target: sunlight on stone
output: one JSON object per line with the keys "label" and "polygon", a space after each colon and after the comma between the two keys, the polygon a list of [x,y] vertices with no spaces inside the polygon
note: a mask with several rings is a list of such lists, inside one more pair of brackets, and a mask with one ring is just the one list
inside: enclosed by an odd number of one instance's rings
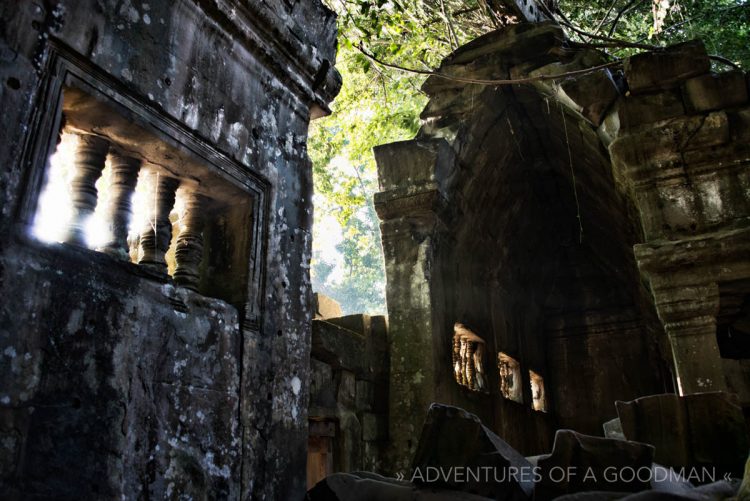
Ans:
{"label": "sunlight on stone", "polygon": [[31,233],[40,240],[48,243],[61,242],[64,238],[68,223],[72,214],[69,187],[73,171],[73,166],[75,151],[78,142],[78,138],[75,134],[63,133],[59,144],[54,154],[50,157],[45,186],[40,195],[37,213]]}
{"label": "sunlight on stone", "polygon": [[543,377],[534,371],[529,369],[529,371],[532,399],[532,408],[536,411],[547,412],[547,403],[545,386]]}
{"label": "sunlight on stone", "polygon": [[[49,243],[62,242],[65,238],[66,233],[72,214],[70,185],[74,172],[75,152],[78,142],[78,135],[67,132],[63,132],[55,153],[50,157],[47,178],[39,199],[38,209],[31,233],[41,241]],[[107,243],[111,230],[108,223],[107,208],[110,204],[111,192],[111,166],[108,158],[101,176],[96,182],[97,196],[97,205],[94,213],[85,224],[86,245],[92,249],[98,249]],[[132,215],[128,228],[128,240],[131,244],[131,261],[137,262],[137,243],[139,235],[147,221],[148,204],[146,199],[149,191],[146,174],[149,168],[143,168],[140,173],[132,201]],[[182,203],[182,197],[177,197],[175,207],[169,217],[175,222]]]}
{"label": "sunlight on stone", "polygon": [[109,188],[111,181],[111,174],[112,172],[110,160],[108,157],[101,175],[96,184],[97,194],[97,205],[94,213],[85,225],[85,234],[87,246],[92,249],[98,249],[106,244],[110,236],[110,229],[107,220],[107,207],[109,207],[111,195]]}
{"label": "sunlight on stone", "polygon": [[130,258],[132,262],[137,263],[139,258],[139,247],[138,245],[140,232],[146,224],[147,220],[147,206],[146,199],[148,195],[148,175],[149,169],[145,167],[140,170],[132,201],[132,216],[128,228],[128,235],[127,239],[130,250]]}

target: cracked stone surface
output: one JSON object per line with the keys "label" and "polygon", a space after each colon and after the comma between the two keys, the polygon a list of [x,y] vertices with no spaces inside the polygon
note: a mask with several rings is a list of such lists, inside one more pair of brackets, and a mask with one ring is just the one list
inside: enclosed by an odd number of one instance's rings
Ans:
{"label": "cracked stone surface", "polygon": [[[62,0],[53,2],[17,2],[0,5],[0,102],[4,126],[0,128],[0,309],[0,496],[4,499],[145,499],[295,499],[304,496],[312,290],[309,283],[312,212],[312,172],[305,145],[310,118],[325,114],[342,81],[335,69],[335,16],[319,2],[215,1],[134,2],[130,0]],[[44,102],[63,83],[70,85],[70,122],[88,103],[78,98],[92,89],[71,77],[64,83],[52,70],[59,61],[67,61],[119,103],[136,102],[139,108],[95,113],[97,131],[146,163],[158,163],[177,177],[199,173],[204,184],[215,185],[225,174],[185,167],[199,155],[252,180],[263,200],[233,241],[216,241],[223,227],[243,217],[229,203],[225,219],[211,217],[212,233],[204,244],[209,253],[233,248],[247,236],[259,253],[244,261],[250,273],[235,269],[215,274],[210,295],[202,296],[123,260],[82,248],[38,242],[29,236],[47,152],[54,150],[55,107]],[[151,131],[149,137],[125,126],[131,120]],[[257,233],[251,234],[253,217],[258,219]],[[189,138],[185,143],[167,138]]]}

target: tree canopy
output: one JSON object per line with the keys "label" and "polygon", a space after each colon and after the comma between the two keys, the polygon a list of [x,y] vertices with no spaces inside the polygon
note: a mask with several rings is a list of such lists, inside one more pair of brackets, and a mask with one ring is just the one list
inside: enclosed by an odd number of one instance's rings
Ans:
{"label": "tree canopy", "polygon": [[[378,222],[371,199],[378,190],[372,146],[412,138],[420,126],[419,115],[427,100],[419,89],[426,75],[396,69],[376,62],[380,61],[415,70],[434,70],[452,50],[485,33],[512,22],[498,0],[324,0],[338,14],[339,46],[336,65],[343,78],[342,91],[332,105],[333,115],[312,123],[308,147],[313,162],[316,197],[312,276],[314,289],[338,300],[346,313],[385,313],[385,280]],[[559,0],[559,4],[544,2],[572,40],[598,44],[615,59],[640,50],[635,45],[664,46],[696,38],[702,38],[709,53],[723,56],[730,62],[744,68],[750,67],[750,3],[746,0]],[[331,226],[340,228],[340,232],[330,230]]]}

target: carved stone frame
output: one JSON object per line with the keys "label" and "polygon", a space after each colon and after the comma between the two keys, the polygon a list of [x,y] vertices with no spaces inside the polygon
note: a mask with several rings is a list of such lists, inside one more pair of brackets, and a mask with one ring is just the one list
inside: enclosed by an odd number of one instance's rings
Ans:
{"label": "carved stone frame", "polygon": [[[57,132],[60,128],[62,116],[63,90],[65,86],[76,87],[104,101],[122,116],[155,135],[171,146],[179,147],[204,164],[216,175],[252,197],[252,235],[247,255],[248,277],[246,297],[241,315],[243,328],[260,331],[264,306],[265,261],[268,221],[270,183],[256,172],[234,160],[181,123],[157,108],[102,70],[83,58],[58,40],[49,39],[42,65],[43,78],[31,116],[21,158],[23,173],[23,194],[15,210],[16,235],[21,242],[30,244],[29,235],[48,165],[48,159],[55,152]],[[138,265],[125,262],[137,273]]]}

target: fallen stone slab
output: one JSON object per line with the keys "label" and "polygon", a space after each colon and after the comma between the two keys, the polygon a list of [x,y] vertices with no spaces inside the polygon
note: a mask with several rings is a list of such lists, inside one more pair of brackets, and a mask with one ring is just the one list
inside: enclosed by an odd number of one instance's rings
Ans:
{"label": "fallen stone slab", "polygon": [[643,397],[630,402],[615,402],[626,439],[652,444],[656,447],[655,460],[659,463],[677,470],[684,469],[686,478],[697,483],[708,483],[721,478],[727,473],[739,479],[743,474],[745,462],[750,444],[744,416],[735,396],[724,392],[712,392],[681,396],[666,394]]}
{"label": "fallen stone slab", "polygon": [[616,418],[603,423],[603,430],[605,438],[625,440],[625,437],[622,428],[621,424],[618,418]]}
{"label": "fallen stone slab", "polygon": [[567,494],[589,491],[634,492],[650,489],[651,470],[654,452],[654,447],[642,443],[584,435],[570,430],[558,430],[556,434],[552,454],[538,460],[540,481],[536,484],[535,499],[552,499]]}
{"label": "fallen stone slab", "polygon": [[652,466],[652,475],[650,483],[652,490],[663,492],[669,492],[675,494],[683,494],[692,490],[696,487],[678,472],[669,467],[667,467],[654,463]]}
{"label": "fallen stone slab", "polygon": [[491,498],[481,496],[469,493],[452,490],[438,489],[431,489],[420,489],[416,491],[414,501],[492,501]]}
{"label": "fallen stone slab", "polygon": [[325,478],[308,491],[306,501],[453,501],[492,501],[492,499],[474,494],[453,490],[426,487],[418,489],[410,482],[382,476],[372,472],[357,471],[349,473],[336,473]]}
{"label": "fallen stone slab", "polygon": [[337,473],[330,475],[319,482],[307,492],[306,501],[412,501],[414,497],[414,486],[408,482],[404,482],[384,477],[371,473],[357,472],[357,474],[347,473]]}
{"label": "fallen stone slab", "polygon": [[[653,491],[676,495],[683,495],[691,492],[695,490],[695,486],[672,469],[653,463],[651,469],[650,492]],[[569,494],[556,498],[558,500],[566,500],[568,501],[577,500],[620,499],[633,494],[628,492],[606,491],[585,491]]]}
{"label": "fallen stone slab", "polygon": [[603,491],[588,491],[584,492],[581,492],[569,494],[555,498],[558,501],[606,501],[623,499],[628,496],[628,493]]}
{"label": "fallen stone slab", "polygon": [[420,488],[443,488],[466,492],[499,500],[529,500],[533,492],[533,466],[518,452],[482,424],[478,417],[459,408],[440,404],[432,404],[426,418],[412,466],[412,481]]}
{"label": "fallen stone slab", "polygon": [[630,495],[622,498],[625,501],[714,501],[734,499],[738,489],[731,483],[723,480],[695,488],[689,491],[677,493],[673,492],[657,491],[652,490]]}
{"label": "fallen stone slab", "polygon": [[562,496],[554,499],[556,501],[607,501],[611,500],[634,501],[712,501],[731,500],[744,501],[736,496],[737,490],[730,482],[722,481],[691,489],[690,491],[678,492],[659,491],[651,490],[632,494],[620,492],[589,491]]}

